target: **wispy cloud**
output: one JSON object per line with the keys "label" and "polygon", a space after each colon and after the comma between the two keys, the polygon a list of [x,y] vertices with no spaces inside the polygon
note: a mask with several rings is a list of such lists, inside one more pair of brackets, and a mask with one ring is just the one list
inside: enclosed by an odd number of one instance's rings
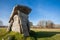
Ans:
{"label": "wispy cloud", "polygon": [[60,21],[59,16],[59,12],[56,12],[59,10],[56,11],[51,8],[46,9],[45,7],[45,9],[38,6],[38,8],[36,10],[39,15],[43,15],[41,16],[43,17],[38,19],[50,20],[51,20],[55,23],[60,23],[60,22],[59,19]]}

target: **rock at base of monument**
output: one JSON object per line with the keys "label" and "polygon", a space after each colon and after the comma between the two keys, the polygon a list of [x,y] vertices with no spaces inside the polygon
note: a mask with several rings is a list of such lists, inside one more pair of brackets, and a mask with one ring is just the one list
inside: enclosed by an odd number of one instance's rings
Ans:
{"label": "rock at base of monument", "polygon": [[29,37],[30,35],[29,34],[25,34],[24,37]]}
{"label": "rock at base of monument", "polygon": [[20,27],[16,26],[18,27],[12,27],[12,31],[16,32],[21,33],[20,31]]}
{"label": "rock at base of monument", "polygon": [[11,31],[8,27],[7,30],[7,32],[10,32]]}
{"label": "rock at base of monument", "polygon": [[24,36],[26,37],[30,36],[28,31],[23,31]]}

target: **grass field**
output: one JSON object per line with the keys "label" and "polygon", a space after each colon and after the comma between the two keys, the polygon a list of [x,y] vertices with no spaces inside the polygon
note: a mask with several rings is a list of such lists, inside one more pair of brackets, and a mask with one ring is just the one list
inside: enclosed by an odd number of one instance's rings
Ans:
{"label": "grass field", "polygon": [[35,40],[60,40],[60,29],[30,29],[33,30],[35,32],[36,36],[37,39]]}
{"label": "grass field", "polygon": [[55,32],[60,32],[60,29],[50,29],[52,28],[48,29],[47,28],[41,29],[39,29],[31,28],[31,30],[36,31],[47,31],[52,32],[50,31]]}
{"label": "grass field", "polygon": [[21,34],[13,32],[8,32],[10,33],[6,32],[6,29],[4,28],[0,28],[0,40],[4,39],[7,40],[8,40],[8,36],[9,38],[10,36],[11,40],[60,40],[60,29],[32,29],[31,27],[32,32],[31,30],[30,35],[29,37],[24,37],[23,34]]}

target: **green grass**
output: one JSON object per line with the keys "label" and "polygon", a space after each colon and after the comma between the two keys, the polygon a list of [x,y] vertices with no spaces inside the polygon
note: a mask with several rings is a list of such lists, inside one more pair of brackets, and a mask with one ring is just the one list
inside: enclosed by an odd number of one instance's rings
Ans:
{"label": "green grass", "polygon": [[[11,32],[13,31],[9,32],[6,32],[6,29],[2,28],[0,28],[0,40],[2,40],[3,37],[5,40],[9,40],[8,39],[9,36],[11,40],[60,40],[60,32],[58,31],[54,32],[56,31],[35,31],[37,30],[30,31],[30,36],[28,37],[24,37],[23,34],[20,34],[16,32]],[[55,29],[54,28],[54,30],[55,30]]]}
{"label": "green grass", "polygon": [[35,40],[60,40],[60,32],[51,32],[41,31],[39,32],[35,32],[35,36],[34,34]]}

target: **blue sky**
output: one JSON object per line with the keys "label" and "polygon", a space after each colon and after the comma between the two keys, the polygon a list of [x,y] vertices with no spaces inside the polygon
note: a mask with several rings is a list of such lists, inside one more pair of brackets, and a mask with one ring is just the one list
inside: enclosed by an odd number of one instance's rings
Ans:
{"label": "blue sky", "polygon": [[60,24],[60,1],[58,0],[0,0],[0,20],[2,20],[5,26],[6,24],[7,26],[9,19],[10,15],[14,6],[18,4],[25,5],[31,8],[32,10],[30,14],[29,15],[29,21],[30,19],[31,23],[32,21],[35,26],[39,21],[40,20],[52,20],[54,23],[59,24]]}

